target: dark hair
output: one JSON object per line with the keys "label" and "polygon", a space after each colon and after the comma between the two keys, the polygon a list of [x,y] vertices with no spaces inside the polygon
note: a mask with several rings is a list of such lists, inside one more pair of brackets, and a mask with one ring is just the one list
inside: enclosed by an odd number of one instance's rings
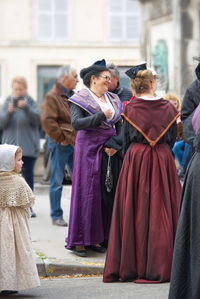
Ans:
{"label": "dark hair", "polygon": [[105,71],[109,71],[110,72],[108,68],[105,66],[97,65],[93,65],[87,68],[83,68],[80,72],[80,76],[83,80],[84,85],[89,88],[90,86],[91,77],[94,75],[97,79],[99,77],[101,73]]}

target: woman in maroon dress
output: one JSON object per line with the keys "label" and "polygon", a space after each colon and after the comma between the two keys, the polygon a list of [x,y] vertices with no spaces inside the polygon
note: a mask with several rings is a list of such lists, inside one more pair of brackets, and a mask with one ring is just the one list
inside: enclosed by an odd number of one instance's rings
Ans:
{"label": "woman in maroon dress", "polygon": [[176,139],[177,131],[176,120],[179,114],[175,107],[166,100],[154,96],[155,92],[155,78],[150,70],[144,70],[145,66],[141,71],[141,66],[135,66],[126,73],[131,77],[131,84],[137,97],[134,100],[127,104],[122,115],[124,118],[124,129],[123,136],[126,153],[116,190],[112,222],[110,232],[108,249],[103,278],[103,282],[126,281],[130,281],[151,283],[156,282],[165,282],[170,280],[171,267],[175,235],[177,224],[180,194],[181,188],[172,154],[171,149]]}

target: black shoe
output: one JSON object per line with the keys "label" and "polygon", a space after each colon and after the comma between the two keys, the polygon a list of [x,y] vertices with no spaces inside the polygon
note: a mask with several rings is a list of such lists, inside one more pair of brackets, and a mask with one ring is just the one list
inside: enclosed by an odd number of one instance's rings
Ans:
{"label": "black shoe", "polygon": [[31,207],[30,209],[31,213],[31,217],[34,218],[37,216],[33,209]]}
{"label": "black shoe", "polygon": [[100,246],[92,245],[90,247],[91,250],[96,251],[94,252],[105,253],[106,252],[106,248]]}
{"label": "black shoe", "polygon": [[100,246],[107,249],[108,247],[108,240],[105,240],[98,245],[102,245]]}
{"label": "black shoe", "polygon": [[80,257],[87,257],[87,253],[86,250],[73,250],[74,254]]}
{"label": "black shoe", "polygon": [[19,291],[11,290],[4,290],[0,292],[0,295],[11,295],[19,293],[17,292]]}

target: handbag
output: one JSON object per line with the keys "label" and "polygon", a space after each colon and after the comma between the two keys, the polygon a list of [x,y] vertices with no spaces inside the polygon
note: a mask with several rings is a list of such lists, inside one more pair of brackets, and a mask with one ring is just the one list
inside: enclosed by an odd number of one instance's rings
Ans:
{"label": "handbag", "polygon": [[111,192],[111,191],[113,187],[113,178],[111,166],[111,156],[108,156],[108,161],[106,174],[105,183],[106,188],[107,192]]}

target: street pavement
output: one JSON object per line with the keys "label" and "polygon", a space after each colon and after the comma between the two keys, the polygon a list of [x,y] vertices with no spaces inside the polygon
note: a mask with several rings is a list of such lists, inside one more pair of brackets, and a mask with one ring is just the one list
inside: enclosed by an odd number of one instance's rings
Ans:
{"label": "street pavement", "polygon": [[[65,249],[65,239],[67,235],[68,227],[60,227],[53,225],[49,213],[49,198],[48,194],[49,186],[47,186],[36,183],[35,188],[36,202],[34,206],[34,210],[37,214],[37,218],[30,218],[30,227],[32,242],[36,255],[36,260],[39,274],[41,278],[41,287],[22,291],[18,294],[11,297],[18,298],[47,298],[52,299],[57,298],[61,299],[68,298],[72,299],[101,298],[113,298],[118,299],[122,298],[141,299],[168,299],[169,283],[157,284],[114,283],[108,283],[106,284],[102,282],[102,276],[106,254],[104,254],[88,251],[88,257],[84,258],[77,257],[73,252]],[[71,190],[71,185],[63,186],[62,202],[62,206],[64,213],[64,218],[68,223],[69,217],[70,200]]]}
{"label": "street pavement", "polygon": [[[65,249],[65,239],[68,233],[68,227],[61,227],[53,225],[50,217],[49,196],[49,186],[36,183],[35,186],[35,194],[36,200],[33,208],[37,215],[37,218],[31,218],[29,222],[32,242],[36,255],[36,259],[39,275],[44,277],[48,276],[71,275],[71,276],[80,274],[84,275],[97,274],[102,274],[105,260],[106,253],[97,253],[92,251],[88,251],[88,257],[82,258],[77,256],[71,251]],[[70,202],[71,190],[71,184],[63,186],[62,200],[61,204],[64,212],[64,218],[68,223],[69,217]]]}
{"label": "street pavement", "polygon": [[138,284],[130,282],[126,283],[102,283],[102,277],[95,277],[73,278],[74,279],[66,278],[59,278],[53,279],[45,279],[41,280],[41,287],[24,291],[20,291],[18,295],[12,296],[12,298],[18,299],[32,298],[53,299],[57,298],[62,299],[118,299],[167,299],[169,290],[169,283],[155,284]]}

